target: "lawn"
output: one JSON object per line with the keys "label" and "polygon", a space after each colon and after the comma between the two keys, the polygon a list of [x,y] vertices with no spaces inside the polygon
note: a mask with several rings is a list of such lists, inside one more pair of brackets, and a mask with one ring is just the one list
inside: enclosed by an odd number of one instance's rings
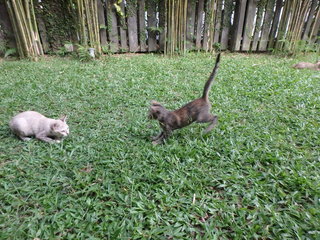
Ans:
{"label": "lawn", "polygon": [[[153,146],[149,138],[159,132],[158,122],[147,120],[148,108],[151,100],[157,100],[170,109],[177,108],[201,95],[204,84],[214,65],[215,57],[209,54],[189,54],[183,57],[168,58],[153,54],[147,55],[119,55],[87,63],[61,58],[45,58],[38,62],[18,61],[0,61],[0,239],[247,239],[320,239],[320,156],[319,152],[320,138],[320,72],[292,69],[291,65],[299,60],[268,55],[223,54],[216,81],[211,90],[212,113],[219,115],[219,123],[213,131],[206,135],[202,133],[207,124],[194,124],[175,132],[164,145]],[[56,118],[66,113],[71,134],[60,144],[49,144],[33,140],[23,143],[10,132],[8,122],[13,115],[24,110],[35,110],[49,117]],[[315,62],[315,56],[308,55],[299,59]]]}

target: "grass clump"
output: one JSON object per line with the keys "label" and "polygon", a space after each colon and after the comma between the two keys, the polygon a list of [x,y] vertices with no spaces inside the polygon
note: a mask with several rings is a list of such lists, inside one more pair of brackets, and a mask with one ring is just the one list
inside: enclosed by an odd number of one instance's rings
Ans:
{"label": "grass clump", "polygon": [[[146,120],[150,100],[156,99],[170,109],[175,109],[201,95],[204,84],[214,65],[215,57],[205,54],[191,54],[184,57],[165,58],[153,55],[124,55],[87,63],[58,58],[50,58],[35,62],[20,61],[0,62],[0,103],[0,239],[7,239],[150,239],[290,239],[316,239],[320,236],[319,223],[320,216],[319,199],[320,194],[319,157],[319,108],[320,74],[314,71],[291,69],[294,60],[263,55],[223,54],[217,80],[209,93],[213,108],[212,113],[219,115],[219,124],[210,134],[201,135],[205,125],[195,124],[175,132],[165,145],[153,146],[148,138],[159,131],[158,123]],[[13,115],[22,110],[35,110],[49,117],[55,118],[62,114],[68,114],[71,134],[62,144],[48,144],[37,141],[23,142],[14,137],[8,127],[8,122]],[[312,61],[312,56],[307,56],[304,60]]]}

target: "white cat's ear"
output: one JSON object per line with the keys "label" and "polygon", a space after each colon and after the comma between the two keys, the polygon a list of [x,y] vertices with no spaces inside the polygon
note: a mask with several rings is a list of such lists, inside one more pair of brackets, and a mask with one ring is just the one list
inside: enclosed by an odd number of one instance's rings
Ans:
{"label": "white cat's ear", "polygon": [[67,116],[65,115],[61,117],[60,116],[60,120],[64,122],[66,122],[67,118]]}
{"label": "white cat's ear", "polygon": [[55,130],[58,126],[58,124],[56,123],[54,123],[50,126],[51,130]]}

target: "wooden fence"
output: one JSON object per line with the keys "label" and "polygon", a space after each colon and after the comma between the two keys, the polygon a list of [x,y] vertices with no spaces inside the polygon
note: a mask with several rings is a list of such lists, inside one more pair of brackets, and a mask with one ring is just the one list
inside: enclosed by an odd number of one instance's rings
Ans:
{"label": "wooden fence", "polygon": [[[311,44],[320,43],[319,37],[320,19],[320,0],[315,0],[125,0],[121,1],[109,0],[91,0],[97,2],[100,41],[102,48],[107,49],[112,52],[144,52],[165,51],[166,46],[172,41],[168,30],[172,25],[178,32],[185,49],[194,50],[203,50],[207,51],[217,48],[234,51],[265,51],[275,48],[292,47],[294,42],[302,40]],[[174,18],[175,23],[169,21],[175,12],[172,8],[177,1],[184,2],[185,9],[178,10],[181,14]],[[47,46],[45,31],[51,31],[40,26],[40,35],[43,46]],[[46,19],[41,19],[41,23],[45,26]],[[46,52],[49,47],[44,47]]]}
{"label": "wooden fence", "polygon": [[[320,14],[320,0],[314,0],[221,0],[187,0],[187,7],[185,36],[187,49],[196,49],[209,50],[215,47],[219,47],[223,50],[228,49],[232,51],[266,51],[271,48],[275,48],[280,43],[285,44],[285,40],[306,40],[310,43],[320,42],[319,38]],[[107,28],[100,28],[101,45],[110,44],[112,51],[130,52],[163,51],[166,39],[166,26],[168,10],[165,5],[165,1],[145,0],[130,0],[120,2],[119,7],[112,5],[111,1],[102,2],[98,0],[99,22],[100,26],[106,24]],[[294,39],[290,36],[294,31],[298,31],[298,36]]]}

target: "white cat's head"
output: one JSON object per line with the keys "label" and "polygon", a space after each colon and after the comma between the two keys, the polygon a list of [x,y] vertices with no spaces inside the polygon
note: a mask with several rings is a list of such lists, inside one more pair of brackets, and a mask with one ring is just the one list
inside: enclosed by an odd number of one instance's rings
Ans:
{"label": "white cat's head", "polygon": [[51,134],[57,137],[58,138],[66,137],[69,133],[69,128],[66,122],[67,117],[65,116],[64,116],[54,122],[51,126]]}

